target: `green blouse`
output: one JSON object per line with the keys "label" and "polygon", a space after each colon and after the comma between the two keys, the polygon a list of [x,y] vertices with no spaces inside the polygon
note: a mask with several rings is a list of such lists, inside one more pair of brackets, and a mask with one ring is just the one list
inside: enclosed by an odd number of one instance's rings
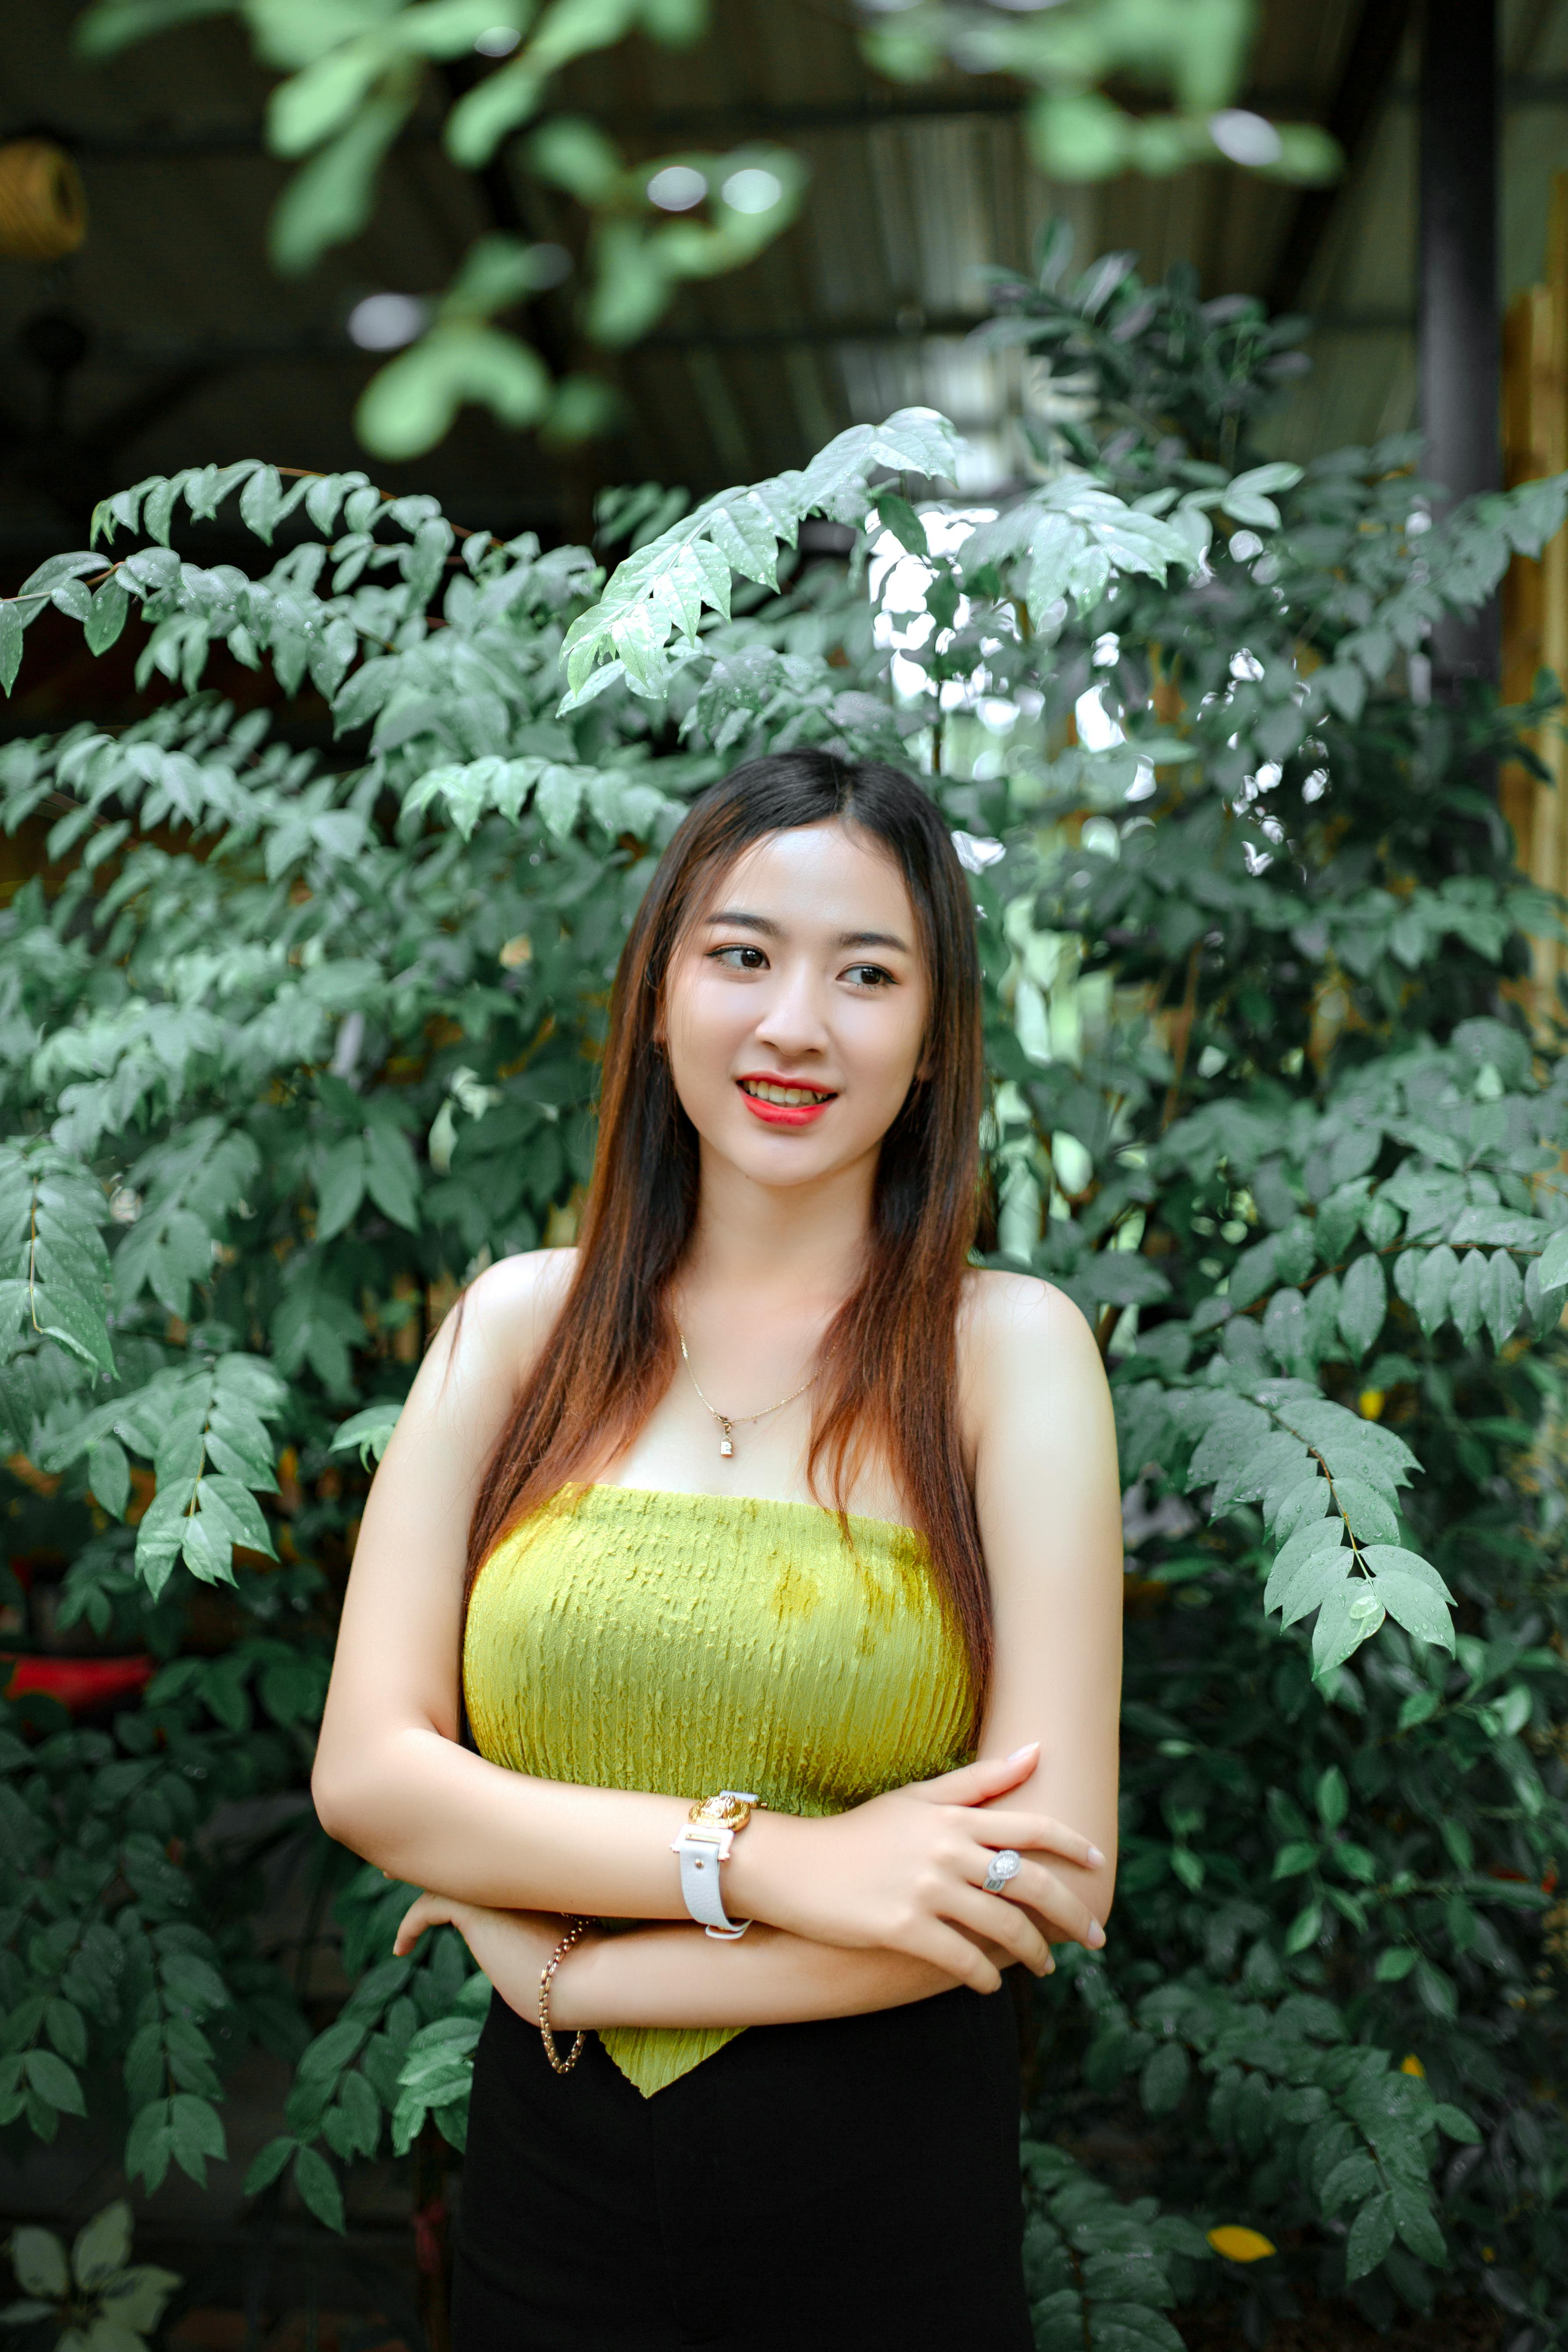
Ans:
{"label": "green blouse", "polygon": [[[594,1485],[571,1486],[499,1543],[483,1562],[470,1599],[462,1653],[465,1700],[478,1749],[493,1763],[550,1780],[697,1799],[725,1786],[756,1791],[768,1807],[803,1816],[824,1816],[965,1761],[973,1699],[963,1640],[941,1601],[922,1538],[889,1521],[850,1516],[847,1543],[837,1515],[814,1505]],[[715,2053],[741,2029],[613,2028],[600,2036],[615,2063],[647,2096]]]}

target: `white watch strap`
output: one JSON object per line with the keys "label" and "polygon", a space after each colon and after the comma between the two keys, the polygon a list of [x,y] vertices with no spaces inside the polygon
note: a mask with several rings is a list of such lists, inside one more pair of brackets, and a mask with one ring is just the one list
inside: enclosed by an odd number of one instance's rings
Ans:
{"label": "white watch strap", "polygon": [[731,1923],[725,1913],[720,1885],[720,1865],[729,1855],[734,1832],[727,1828],[716,1829],[689,1823],[672,1843],[679,1859],[681,1891],[689,1916],[712,1937],[733,1940],[744,1934],[752,1922]]}

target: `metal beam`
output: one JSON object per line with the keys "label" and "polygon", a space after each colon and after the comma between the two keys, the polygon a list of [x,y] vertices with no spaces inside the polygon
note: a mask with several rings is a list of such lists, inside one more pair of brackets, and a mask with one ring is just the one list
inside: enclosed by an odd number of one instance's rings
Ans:
{"label": "metal beam", "polygon": [[[967,311],[924,312],[911,307],[890,318],[881,314],[815,317],[748,325],[697,325],[655,330],[624,351],[599,352],[585,345],[576,355],[578,362],[634,361],[643,352],[868,343],[910,343],[965,337],[985,322],[984,317]],[[385,355],[359,349],[331,330],[307,330],[239,338],[184,335],[94,338],[94,364],[128,370],[163,369],[181,362],[226,368],[294,362],[374,365]],[[1384,326],[1383,314],[1375,314],[1373,325]]]}
{"label": "metal beam", "polygon": [[[577,356],[582,364],[591,364],[596,356],[633,362],[641,353],[704,350],[773,350],[805,346],[910,343],[966,338],[987,320],[967,310],[927,313],[910,307],[890,318],[883,314],[812,316],[756,324],[678,326],[655,330],[621,352],[600,354],[586,346]],[[94,338],[94,365],[132,372],[193,363],[216,368],[298,363],[328,363],[369,368],[383,355],[361,350],[330,329],[283,331],[274,337],[222,338],[184,335]],[[1315,319],[1314,332],[1323,335],[1408,335],[1416,331],[1415,313],[1392,308],[1326,312]]]}
{"label": "metal beam", "polygon": [[[598,118],[609,131],[658,144],[679,139],[703,144],[745,135],[775,136],[850,133],[902,122],[1010,119],[1021,114],[1032,95],[1026,89],[967,90],[946,88],[898,99],[810,102],[753,102],[645,110],[608,110]],[[31,118],[0,133],[0,137],[37,136],[52,138],[81,161],[116,163],[243,160],[269,155],[260,120],[119,131],[82,130]],[[1323,122],[1347,146],[1344,131],[1334,127],[1337,97],[1302,88],[1251,89],[1237,101],[1267,116]],[[1505,113],[1568,109],[1568,73],[1510,75],[1502,84],[1501,103]],[[1407,0],[1368,0],[1362,24],[1381,32],[1407,13]],[[410,123],[395,144],[426,146],[441,142],[441,118],[426,113]],[[1388,104],[1415,104],[1419,85],[1411,81],[1377,90]],[[1346,120],[1354,114],[1356,94],[1348,73],[1342,78]]]}
{"label": "metal beam", "polygon": [[[1498,69],[1496,0],[1426,0],[1420,101],[1419,389],[1427,473],[1458,500],[1500,487]],[[1451,615],[1437,625],[1432,644],[1435,672],[1449,687],[1466,677],[1496,680],[1500,656],[1499,614],[1495,601],[1468,619]]]}
{"label": "metal beam", "polygon": [[[1030,93],[1017,90],[945,90],[888,100],[755,102],[636,110],[610,108],[595,118],[607,131],[658,144],[679,140],[699,143],[751,135],[780,136],[858,131],[890,123],[1012,118],[1022,112]],[[260,120],[107,131],[28,122],[27,135],[48,136],[82,161],[147,162],[241,159],[268,153]],[[396,144],[427,145],[440,143],[442,119],[423,113],[407,125]]]}
{"label": "metal beam", "polygon": [[1274,267],[1267,298],[1271,311],[1289,312],[1297,306],[1341,194],[1368,147],[1380,106],[1396,66],[1410,13],[1411,0],[1364,0],[1336,88],[1328,106],[1325,126],[1346,154],[1345,172],[1339,183],[1302,191]]}

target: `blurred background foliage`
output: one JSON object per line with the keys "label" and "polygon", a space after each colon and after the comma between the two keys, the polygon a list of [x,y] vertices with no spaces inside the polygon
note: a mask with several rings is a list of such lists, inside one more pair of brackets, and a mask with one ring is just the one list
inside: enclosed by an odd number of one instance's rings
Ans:
{"label": "blurred background foliage", "polygon": [[[1253,300],[1202,304],[1187,274],[1147,284],[1125,253],[1080,266],[1054,235],[1029,275],[997,274],[992,335],[1066,363],[1072,406],[1026,420],[1037,478],[1000,502],[942,494],[964,460],[951,425],[924,408],[839,435],[805,467],[699,504],[645,486],[601,503],[596,551],[454,526],[429,498],[249,461],[147,480],[105,502],[91,546],[50,560],[0,612],[6,686],[49,612],[101,659],[124,637],[155,705],[131,723],[16,739],[0,753],[5,827],[46,832],[47,873],[15,894],[0,931],[5,1471],[20,1666],[6,1699],[0,2097],[15,2145],[86,2113],[145,2189],[226,2158],[225,2084],[258,2048],[291,2068],[281,2128],[246,2157],[254,2227],[290,2209],[340,2230],[391,2159],[413,2164],[428,2229],[431,2162],[458,2148],[484,1988],[452,1935],[389,1961],[400,1890],[325,1843],[307,1801],[312,1738],[368,1473],[430,1332],[477,1267],[575,1231],[609,972],[652,862],[692,793],[745,756],[801,742],[901,759],[928,775],[972,876],[987,971],[989,1260],[1057,1280],[1094,1322],[1119,1400],[1130,1567],[1122,1894],[1105,1955],[1071,1954],[1031,2005],[1029,2266],[1040,2345],[1171,2348],[1200,2326],[1256,2345],[1306,2305],[1384,2324],[1482,2296],[1519,2352],[1545,2352],[1568,2321],[1563,2116],[1563,1287],[1568,1284],[1567,1101],[1557,1012],[1526,942],[1561,936],[1561,904],[1521,876],[1488,779],[1554,723],[1555,681],[1511,709],[1484,689],[1433,698],[1424,648],[1563,522],[1563,478],[1436,513],[1407,436],[1287,465],[1258,443],[1292,336]],[[203,682],[218,657],[331,708],[332,742],[314,749]],[[182,553],[221,513],[275,551],[247,569]],[[57,1628],[86,1636],[69,1689],[37,1656]]]}
{"label": "blurred background foliage", "polygon": [[[439,138],[449,159],[467,171],[485,171],[510,142],[523,174],[567,194],[588,216],[576,316],[589,344],[612,348],[633,341],[658,320],[681,280],[721,275],[745,263],[791,223],[807,175],[802,156],[778,145],[753,142],[722,155],[685,150],[629,164],[602,126],[553,106],[553,80],[564,68],[637,35],[673,49],[690,47],[708,32],[708,0],[92,0],[77,30],[80,54],[97,61],[200,17],[233,16],[244,23],[262,64],[280,76],[267,104],[266,142],[273,155],[300,160],[272,213],[268,248],[279,270],[296,275],[364,230],[376,207],[380,166],[437,82],[447,103]],[[1069,0],[1046,16],[997,16],[960,6],[866,0],[862,37],[868,63],[894,80],[917,86],[952,72],[1008,75],[1030,90],[1026,134],[1038,164],[1058,180],[1097,180],[1130,169],[1160,175],[1215,158],[1294,182],[1331,179],[1342,161],[1332,137],[1314,123],[1279,126],[1236,103],[1255,29],[1255,0]],[[407,309],[408,347],[371,382],[355,412],[361,441],[380,458],[416,457],[440,441],[462,402],[480,403],[508,426],[536,426],[559,445],[605,430],[616,419],[615,389],[591,366],[555,377],[537,344],[495,320],[567,276],[574,257],[564,246],[494,233],[475,246],[446,294]],[[1131,111],[1107,87],[1127,78],[1172,98],[1170,112]]]}

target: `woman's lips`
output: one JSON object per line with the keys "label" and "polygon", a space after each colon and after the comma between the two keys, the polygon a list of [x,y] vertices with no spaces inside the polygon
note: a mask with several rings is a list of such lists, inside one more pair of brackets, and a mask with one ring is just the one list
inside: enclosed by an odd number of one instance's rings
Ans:
{"label": "woman's lips", "polygon": [[737,1088],[746,1108],[763,1123],[790,1128],[802,1128],[814,1122],[829,1108],[834,1097],[830,1095],[824,1101],[796,1105],[782,1105],[762,1099],[747,1091],[745,1086],[737,1081]]}

